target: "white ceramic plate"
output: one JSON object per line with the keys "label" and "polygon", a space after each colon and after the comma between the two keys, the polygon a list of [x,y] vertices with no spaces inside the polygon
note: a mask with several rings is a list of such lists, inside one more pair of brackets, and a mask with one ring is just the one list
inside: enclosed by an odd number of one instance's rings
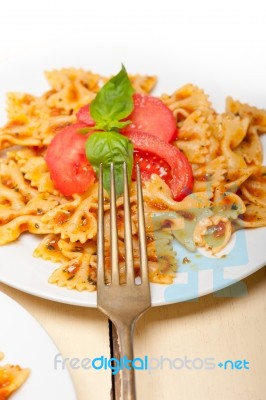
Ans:
{"label": "white ceramic plate", "polygon": [[[170,60],[166,48],[164,53],[160,49],[160,57],[153,53],[147,57],[146,50],[140,47],[134,52],[128,48],[117,48],[113,47],[104,51],[90,49],[89,55],[71,49],[71,52],[60,53],[51,51],[36,55],[34,51],[28,54],[5,61],[0,67],[1,84],[0,93],[0,109],[4,110],[5,93],[9,91],[29,92],[38,95],[45,91],[48,87],[43,76],[43,70],[72,66],[81,67],[103,74],[108,75],[118,72],[122,61],[130,73],[157,74],[159,81],[155,93],[159,94],[163,92],[170,93],[184,84],[190,82],[202,87],[210,95],[210,99],[217,111],[223,111],[225,99],[228,95],[261,108],[266,107],[265,95],[263,89],[266,85],[266,76],[263,72],[253,74],[249,72],[252,65],[247,64],[245,69],[236,58],[233,65],[229,69],[227,64],[221,65],[219,69],[215,69],[215,60],[208,60],[204,63],[200,62],[196,66],[192,55],[188,53],[186,62],[182,64],[174,58]],[[177,246],[178,257],[180,268],[174,285],[167,286],[159,285],[152,285],[152,305],[159,305],[191,299],[229,286],[256,271],[266,263],[266,253],[264,248],[266,241],[266,228],[259,229],[239,232],[232,240],[227,249],[227,256],[221,259],[213,258],[199,254],[194,255]],[[80,293],[48,284],[48,277],[54,269],[55,265],[40,259],[33,258],[32,253],[38,242],[38,238],[31,235],[25,234],[16,242],[0,248],[0,280],[11,286],[31,294],[52,300],[75,305],[96,307],[96,294],[84,292]],[[215,295],[237,296],[245,295],[245,288],[241,284],[231,286],[232,290]],[[182,261],[185,256],[192,262],[183,266]],[[264,157],[266,146],[266,139],[264,135]],[[0,122],[4,123],[4,116]],[[169,62],[165,63],[166,58]]]}
{"label": "white ceramic plate", "polygon": [[4,353],[5,357],[0,363],[1,366],[6,364],[19,365],[23,368],[30,368],[30,374],[25,383],[16,391],[12,397],[13,400],[48,400],[46,399],[55,400],[61,399],[70,400],[76,400],[75,392],[67,369],[55,369],[54,364],[54,360],[59,351],[43,328],[37,322],[26,310],[11,298],[0,292],[1,325],[0,334],[0,351]]}

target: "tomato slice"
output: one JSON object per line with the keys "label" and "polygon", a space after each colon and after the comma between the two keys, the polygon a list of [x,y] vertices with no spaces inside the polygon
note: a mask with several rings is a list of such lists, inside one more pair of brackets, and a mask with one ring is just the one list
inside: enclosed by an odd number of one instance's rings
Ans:
{"label": "tomato slice", "polygon": [[169,181],[168,184],[172,192],[174,199],[179,201],[192,192],[193,184],[193,175],[191,166],[184,154],[175,146],[163,141],[157,137],[147,133],[133,129],[134,130],[128,130],[124,134],[131,140],[134,145],[135,150],[142,150],[140,151],[151,153],[164,160],[171,168],[172,177]]}
{"label": "tomato slice", "polygon": [[[139,164],[140,167],[142,180],[149,180],[152,174],[156,174],[159,176],[169,185],[172,178],[171,168],[167,162],[161,158],[152,153],[139,150],[134,150],[134,165]],[[136,181],[136,170],[137,169],[133,168],[132,175],[132,179]]]}
{"label": "tomato slice", "polygon": [[95,125],[95,121],[92,118],[90,112],[90,105],[88,104],[80,108],[76,115],[78,120],[79,121],[86,124],[87,126],[91,127]]}
{"label": "tomato slice", "polygon": [[[160,99],[144,94],[133,94],[134,105],[133,112],[125,119],[133,122],[121,131],[126,132],[133,129],[140,130],[147,133],[152,134],[165,141],[168,142],[175,140],[177,133],[176,121],[172,112]],[[80,108],[77,114],[77,119],[91,127],[95,125],[95,123],[90,114],[90,105],[89,104]]]}
{"label": "tomato slice", "polygon": [[85,152],[85,144],[87,137],[79,133],[79,129],[86,127],[88,124],[80,123],[76,123],[65,128],[56,135],[48,146],[45,158],[53,182],[55,186],[63,195],[68,196],[72,195],[75,193],[82,193],[86,191],[95,180],[95,174],[93,169],[86,157]]}
{"label": "tomato slice", "polygon": [[160,99],[148,95],[142,94],[133,94],[134,108],[132,113],[126,118],[132,122],[122,131],[125,132],[131,131],[134,129],[153,135],[164,141],[169,142],[173,141],[176,137],[177,133],[176,121],[172,112]]}

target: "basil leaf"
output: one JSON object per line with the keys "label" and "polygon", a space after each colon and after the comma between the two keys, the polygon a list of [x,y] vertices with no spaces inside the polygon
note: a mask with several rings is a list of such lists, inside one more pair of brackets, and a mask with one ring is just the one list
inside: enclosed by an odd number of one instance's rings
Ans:
{"label": "basil leaf", "polygon": [[[116,131],[117,129],[121,129],[125,127],[131,123],[131,121],[130,120],[126,121],[118,121],[114,120],[116,121],[111,121],[107,123],[105,122],[101,122],[97,123],[94,127],[90,128],[89,128],[88,133],[90,129],[91,130],[97,131],[95,130],[102,131]],[[84,128],[82,129],[86,129],[88,128]]]}
{"label": "basil leaf", "polygon": [[86,127],[84,128],[80,128],[78,131],[78,133],[85,135],[91,131],[91,127]]}
{"label": "basil leaf", "polygon": [[114,131],[108,132],[96,132],[91,135],[86,142],[86,156],[93,167],[98,177],[101,162],[103,166],[103,184],[105,189],[110,193],[110,163],[114,164],[115,175],[116,195],[118,196],[123,193],[123,163],[127,162],[128,180],[130,183],[133,165],[133,144],[124,136]]}
{"label": "basil leaf", "polygon": [[96,95],[90,106],[90,112],[92,117],[96,122],[97,124],[101,125],[104,130],[111,130],[116,127],[114,123],[128,116],[132,111],[134,105],[132,95],[134,90],[128,77],[125,67],[122,65],[121,71],[107,82]]}
{"label": "basil leaf", "polygon": [[110,129],[110,130],[121,129],[125,127],[131,123],[131,121],[129,120],[125,121],[113,121],[109,123]]}

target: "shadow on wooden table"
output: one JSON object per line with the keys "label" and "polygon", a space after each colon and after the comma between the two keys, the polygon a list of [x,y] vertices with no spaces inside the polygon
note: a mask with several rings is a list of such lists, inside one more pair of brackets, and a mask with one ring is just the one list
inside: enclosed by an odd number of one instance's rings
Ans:
{"label": "shadow on wooden table", "polygon": [[[37,320],[39,314],[47,313],[47,306],[49,306],[49,313],[54,313],[55,311],[59,318],[68,316],[66,317],[73,323],[82,316],[89,318],[91,318],[95,321],[104,319],[102,315],[96,308],[90,308],[74,306],[40,298],[40,297],[35,296],[25,293],[1,283],[0,284],[0,290],[4,293],[12,298],[19,303],[33,315]],[[30,305],[34,304],[33,308],[28,307],[29,303]],[[38,311],[35,314],[35,310]]]}

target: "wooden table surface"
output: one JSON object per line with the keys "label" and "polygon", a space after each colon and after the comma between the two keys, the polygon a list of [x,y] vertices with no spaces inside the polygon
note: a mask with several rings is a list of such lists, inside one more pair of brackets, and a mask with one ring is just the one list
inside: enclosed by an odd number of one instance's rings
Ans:
{"label": "wooden table surface", "polygon": [[[169,358],[163,362],[164,369],[136,371],[138,399],[169,400],[175,399],[198,400],[264,400],[266,389],[265,371],[266,349],[265,335],[266,329],[266,269],[264,268],[244,280],[248,289],[247,296],[236,298],[220,298],[210,295],[201,298],[196,302],[187,302],[150,309],[137,323],[135,334],[135,357]],[[0,283],[0,289],[23,306],[41,323],[58,347],[64,358],[90,358],[102,356],[110,357],[108,329],[108,319],[97,310],[61,304],[28,295]],[[70,370],[77,395],[77,400],[101,400],[110,399],[111,381],[110,371],[82,370]],[[250,369],[235,370],[219,368],[216,364],[229,360],[248,360]],[[180,368],[186,358],[188,367],[192,365],[188,360],[213,358],[216,365],[214,369],[200,368],[201,361],[194,361],[195,368]],[[183,359],[176,361],[175,368],[170,369],[170,362],[175,359]],[[156,361],[151,362],[155,367]]]}

